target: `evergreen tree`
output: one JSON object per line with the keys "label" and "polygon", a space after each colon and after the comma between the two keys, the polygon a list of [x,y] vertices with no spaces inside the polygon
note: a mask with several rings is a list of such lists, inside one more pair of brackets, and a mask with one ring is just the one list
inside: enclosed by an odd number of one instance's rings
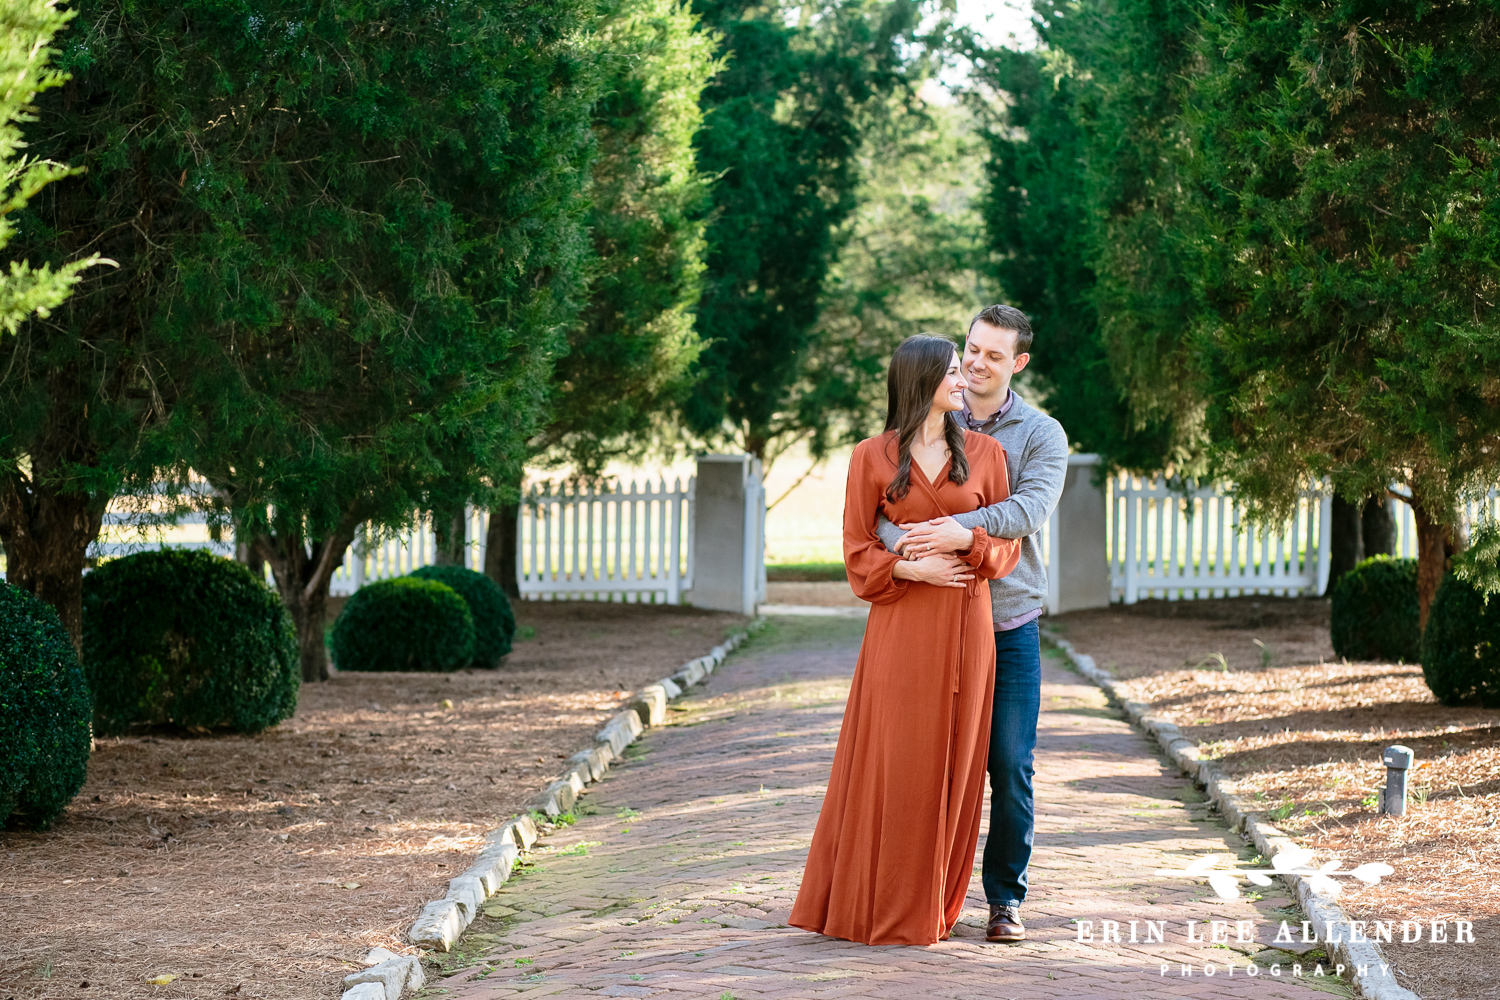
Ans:
{"label": "evergreen tree", "polygon": [[1043,390],[1042,403],[1064,426],[1078,449],[1099,453],[1108,466],[1154,472],[1174,462],[1180,469],[1194,454],[1192,405],[1172,389],[1181,383],[1181,338],[1193,311],[1190,287],[1161,231],[1160,214],[1170,210],[1174,191],[1171,128],[1190,8],[1173,0],[1095,0],[1082,4],[1038,0],[1036,27],[1042,47],[1034,51],[977,52],[975,79],[984,86],[969,97],[979,111],[990,149],[984,211],[995,276],[1008,299],[1030,315],[1038,340],[1031,367]]}
{"label": "evergreen tree", "polygon": [[1391,2],[1284,0],[1273,4],[1234,3],[1209,10],[1195,54],[1198,66],[1184,120],[1193,215],[1173,225],[1195,263],[1203,309],[1190,342],[1217,459],[1246,495],[1271,510],[1284,510],[1308,476],[1330,475],[1342,495],[1356,501],[1397,482],[1407,492],[1418,526],[1420,610],[1423,623],[1450,556],[1462,543],[1457,504],[1500,478],[1500,330],[1494,263],[1500,244],[1500,59],[1496,59],[1500,9],[1494,3],[1414,5]]}
{"label": "evergreen tree", "polygon": [[[715,37],[700,27],[686,0],[607,0],[594,22],[589,41],[590,58],[601,79],[591,122],[598,152],[591,169],[590,206],[586,219],[591,238],[590,286],[580,318],[567,329],[567,350],[556,362],[547,397],[547,416],[527,448],[533,465],[571,465],[574,474],[592,480],[610,459],[640,457],[659,437],[668,415],[684,400],[691,384],[691,366],[703,347],[694,325],[705,257],[704,237],[710,180],[696,162],[693,141],[703,122],[699,96],[720,65]],[[516,468],[490,520],[485,571],[510,593],[516,595],[515,560],[520,469]]]}
{"label": "evergreen tree", "polygon": [[328,580],[361,522],[387,526],[489,489],[523,461],[563,332],[575,317],[585,255],[582,190],[591,148],[592,71],[578,40],[592,8],[581,0],[461,0],[436,4],[288,0],[268,6],[198,0],[174,5],[84,1],[60,64],[75,76],[48,108],[36,148],[89,169],[86,177],[56,186],[23,227],[29,251],[63,261],[95,246],[122,264],[119,271],[85,281],[69,302],[4,346],[3,438],[13,470],[28,467],[46,502],[32,512],[4,506],[6,530],[36,534],[78,507],[87,513],[43,547],[37,571],[73,592],[105,501],[120,488],[141,488],[164,473],[183,483],[190,469],[209,479],[217,507],[268,562],[298,628],[305,679],[326,676],[323,631]]}
{"label": "evergreen tree", "polygon": [[[0,96],[0,248],[7,246],[16,231],[10,215],[20,210],[48,184],[76,173],[65,165],[28,156],[22,152],[21,124],[35,119],[32,104],[38,93],[62,85],[67,76],[48,65],[55,52],[50,43],[74,15],[57,9],[56,0],[8,0],[0,9],[0,77],[9,82]],[[13,334],[21,323],[32,315],[44,316],[67,297],[83,269],[100,261],[96,255],[63,264],[54,271],[48,264],[36,269],[21,261],[11,261],[9,273],[0,272],[0,327]]]}
{"label": "evergreen tree", "polygon": [[[23,153],[22,124],[37,120],[33,102],[39,93],[63,85],[68,75],[48,65],[55,55],[52,39],[75,15],[57,9],[55,0],[9,0],[0,10],[0,76],[10,82],[0,95],[0,236],[0,247],[6,247],[17,234],[16,216],[46,186],[78,172],[61,163]],[[47,545],[79,521],[97,531],[98,505],[65,503],[68,510],[41,512],[50,506],[49,466],[23,456],[6,455],[0,477],[0,536],[7,553],[7,580],[58,606],[76,648],[80,640],[81,621],[78,612],[81,578],[37,572]],[[0,327],[12,335],[31,316],[46,320],[71,292],[85,268],[102,261],[98,253],[36,266],[12,259],[8,273],[0,272]]]}
{"label": "evergreen tree", "polygon": [[840,228],[855,210],[861,175],[858,161],[867,116],[884,112],[886,99],[900,95],[910,99],[926,70],[926,46],[916,31],[920,6],[913,0],[848,0],[798,5],[799,21],[792,23],[787,9],[739,0],[698,0],[704,23],[721,33],[727,66],[704,92],[708,118],[698,143],[700,166],[715,177],[707,272],[696,326],[707,345],[696,365],[698,380],[683,412],[689,430],[711,441],[726,440],[764,460],[774,458],[787,438],[827,420],[821,400],[840,398],[840,393],[807,392],[808,363],[818,335],[819,304],[825,278],[836,257]]}
{"label": "evergreen tree", "polygon": [[704,346],[694,328],[694,314],[701,292],[710,179],[696,162],[692,142],[702,126],[701,93],[720,67],[715,36],[701,29],[686,0],[608,0],[592,42],[603,78],[600,99],[593,110],[597,153],[592,169],[588,221],[594,252],[589,295],[580,320],[568,334],[568,353],[557,362],[550,420],[535,446],[548,457],[570,461],[580,474],[592,478],[612,458],[639,456],[666,413],[681,401],[690,386],[689,370]]}
{"label": "evergreen tree", "polygon": [[986,298],[981,270],[985,252],[978,202],[976,165],[983,161],[983,145],[963,107],[912,104],[892,96],[880,112],[869,114],[857,160],[862,180],[855,192],[857,206],[835,234],[836,255],[825,277],[818,301],[818,314],[799,378],[789,387],[784,408],[773,420],[770,459],[803,441],[813,461],[809,475],[831,449],[877,433],[886,413],[885,372],[891,352],[907,336],[929,332],[956,338]]}
{"label": "evergreen tree", "polygon": [[[1078,331],[1097,316],[1098,340],[1047,375],[1075,377],[1105,399],[1100,358],[1129,406],[1128,433],[1157,426],[1131,464],[1213,474],[1232,482],[1257,515],[1281,517],[1311,478],[1330,475],[1339,496],[1370,511],[1370,545],[1389,546],[1380,503],[1389,482],[1399,484],[1418,519],[1422,618],[1462,537],[1458,504],[1500,478],[1500,350],[1491,265],[1497,242],[1495,143],[1500,69],[1491,49],[1500,10],[1493,3],[1409,6],[1373,0],[1245,2],[1205,6],[1174,0],[1040,2],[1045,51],[1036,56],[1002,55],[988,77],[1013,98],[994,140],[990,226],[1004,278],[1043,322],[1071,306]],[[1359,508],[1342,506],[1340,551],[1353,551],[1364,532]]]}

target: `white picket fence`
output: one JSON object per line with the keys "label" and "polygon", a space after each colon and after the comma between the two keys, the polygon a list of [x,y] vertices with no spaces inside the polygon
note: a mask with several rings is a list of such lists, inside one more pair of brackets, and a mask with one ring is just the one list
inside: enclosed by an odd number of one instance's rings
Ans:
{"label": "white picket fence", "polygon": [[[678,604],[692,584],[693,478],[684,487],[679,478],[670,488],[666,481],[622,484],[599,492],[568,485],[535,484],[525,493],[518,518],[517,579],[523,600],[603,600]],[[363,534],[350,547],[329,588],[334,595],[351,594],[369,581],[400,576],[436,561],[436,537],[426,519],[417,519],[404,531],[373,540]],[[472,507],[467,510],[463,565],[478,572],[484,569],[490,512]]]}
{"label": "white picket fence", "polygon": [[522,598],[642,601],[681,604],[683,592],[692,588],[695,477],[690,477],[685,487],[679,477],[670,487],[665,481],[623,484],[613,491],[597,492],[566,487],[534,486],[524,497],[519,525],[517,575]]}
{"label": "white picket fence", "polygon": [[[1256,594],[1281,596],[1324,593],[1329,573],[1331,497],[1327,489],[1308,489],[1286,522],[1268,527],[1251,524],[1233,496],[1213,487],[1174,488],[1159,477],[1145,478],[1123,474],[1110,478],[1105,495],[1107,564],[1111,600],[1132,604],[1147,598],[1182,600]],[[533,600],[603,600],[679,604],[693,585],[695,479],[632,483],[598,491],[536,483],[525,493],[518,521],[517,576],[523,598]],[[401,576],[435,561],[436,538],[425,518],[417,518],[405,530],[378,536],[361,531],[330,583],[333,596],[350,595],[368,581]],[[161,546],[202,548],[232,557],[233,537],[212,541],[203,514],[187,514],[172,524],[136,531],[137,515],[116,508],[105,515],[105,530],[89,554],[107,558]],[[467,512],[463,565],[483,571],[489,512],[471,507]],[[1058,573],[1052,571],[1058,526],[1056,514],[1036,538],[1049,569],[1048,607],[1058,607]],[[1395,501],[1398,556],[1416,556],[1416,529],[1409,505]],[[1500,518],[1500,490],[1469,506],[1470,524],[1487,513]]]}
{"label": "white picket fence", "polygon": [[103,516],[100,538],[90,548],[88,554],[90,558],[111,558],[164,547],[195,549],[205,549],[218,555],[232,557],[235,553],[235,545],[231,534],[227,532],[221,540],[216,541],[211,538],[207,526],[207,516],[201,513],[188,513],[175,518],[174,523],[150,528],[143,532],[136,529],[140,517],[133,513],[109,510]]}
{"label": "white picket fence", "polygon": [[[518,520],[517,576],[523,600],[573,599],[679,604],[692,585],[694,477],[686,482],[632,482],[600,491],[538,483],[525,493]],[[436,561],[436,537],[427,518],[418,516],[403,530],[376,534],[362,529],[329,582],[332,596],[348,596],[370,581],[402,576]],[[210,540],[204,514],[186,514],[170,525],[139,529],[137,514],[115,510],[105,515],[105,532],[90,551],[94,557],[114,557],[162,547],[205,548],[227,557],[236,554],[232,534],[219,541]],[[463,565],[478,572],[484,569],[490,512],[471,507],[467,509]]]}
{"label": "white picket fence", "polygon": [[[414,570],[436,562],[437,538],[427,517],[417,517],[407,527],[396,533],[377,534],[362,528],[330,581],[330,594],[334,596],[350,596],[367,582],[407,575]],[[484,568],[489,514],[486,510],[470,506],[465,509],[465,539],[462,551],[462,566],[481,573]]]}
{"label": "white picket fence", "polygon": [[1282,525],[1252,525],[1244,515],[1244,507],[1231,496],[1213,487],[1174,489],[1159,476],[1149,479],[1123,474],[1110,479],[1107,497],[1109,574],[1112,600],[1132,604],[1143,598],[1174,600],[1259,594],[1281,596],[1323,593],[1329,576],[1331,495],[1326,489],[1309,489],[1301,495],[1291,516]]}
{"label": "white picket fence", "polygon": [[[1409,504],[1393,499],[1390,504],[1397,531],[1395,554],[1400,557],[1417,558],[1417,539],[1415,517]],[[1468,525],[1477,524],[1486,517],[1500,519],[1500,490],[1491,490],[1485,498],[1467,503],[1464,511]]]}

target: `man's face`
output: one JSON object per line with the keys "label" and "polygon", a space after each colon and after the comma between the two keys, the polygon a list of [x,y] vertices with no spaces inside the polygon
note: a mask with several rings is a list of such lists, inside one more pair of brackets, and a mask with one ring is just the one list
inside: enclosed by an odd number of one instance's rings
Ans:
{"label": "man's face", "polygon": [[1029,360],[1029,354],[1016,354],[1017,334],[1015,330],[996,327],[982,320],[974,323],[967,336],[962,363],[964,375],[969,385],[968,394],[979,399],[1003,401],[1013,375],[1024,369]]}

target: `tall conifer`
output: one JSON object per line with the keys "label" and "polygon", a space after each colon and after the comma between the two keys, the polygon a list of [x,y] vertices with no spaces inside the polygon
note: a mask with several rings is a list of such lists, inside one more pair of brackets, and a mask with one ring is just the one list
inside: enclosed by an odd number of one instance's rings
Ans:
{"label": "tall conifer", "polygon": [[31,130],[37,152],[87,168],[85,176],[55,185],[22,222],[26,253],[64,262],[95,249],[120,262],[120,269],[83,281],[73,299],[1,346],[0,436],[13,469],[28,469],[36,503],[0,508],[4,530],[46,537],[36,553],[10,550],[11,566],[56,586],[65,621],[77,622],[76,584],[104,505],[115,492],[194,472],[209,479],[213,503],[268,562],[300,632],[304,678],[324,677],[323,610],[329,580],[358,524],[394,525],[453,496],[479,495],[522,458],[563,333],[577,313],[585,252],[582,191],[591,149],[592,73],[578,40],[593,7],[582,0],[464,0],[436,3],[283,0],[267,4],[200,0],[171,4],[83,0],[59,62],[74,78],[42,107],[48,127]]}

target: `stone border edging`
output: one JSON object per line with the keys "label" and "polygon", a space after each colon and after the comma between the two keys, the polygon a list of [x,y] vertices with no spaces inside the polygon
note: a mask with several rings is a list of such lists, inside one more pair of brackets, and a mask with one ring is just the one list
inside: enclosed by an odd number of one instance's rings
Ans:
{"label": "stone border edging", "polygon": [[[1226,787],[1227,778],[1216,762],[1200,757],[1196,743],[1182,736],[1178,726],[1150,712],[1150,706],[1125,696],[1112,676],[1095,664],[1091,656],[1077,652],[1069,641],[1044,630],[1042,637],[1065,654],[1078,671],[1104,691],[1123,710],[1128,720],[1151,734],[1180,769],[1201,784],[1232,829],[1247,836],[1268,861],[1283,850],[1297,849],[1297,844]],[[1400,985],[1374,941],[1349,942],[1337,933],[1339,926],[1349,929],[1349,918],[1334,897],[1314,891],[1303,877],[1283,876],[1291,885],[1298,901],[1333,960],[1352,971],[1350,978],[1361,995],[1371,1000],[1422,1000],[1418,995]]]}
{"label": "stone border edging", "polygon": [[[677,672],[644,687],[596,733],[594,744],[572,755],[564,774],[524,805],[525,812],[490,832],[476,861],[462,874],[451,880],[445,897],[427,903],[407,933],[407,941],[416,947],[447,952],[477,915],[486,900],[507,881],[522,851],[529,849],[541,835],[532,814],[553,818],[571,811],[584,787],[601,779],[613,761],[648,728],[664,723],[668,704],[712,673],[733,651],[767,623],[763,616],[757,616],[742,630],[701,656],[684,664]],[[418,956],[402,956],[376,948],[366,960],[370,967],[346,976],[341,1000],[399,1000],[406,993],[419,989],[426,980]]]}

